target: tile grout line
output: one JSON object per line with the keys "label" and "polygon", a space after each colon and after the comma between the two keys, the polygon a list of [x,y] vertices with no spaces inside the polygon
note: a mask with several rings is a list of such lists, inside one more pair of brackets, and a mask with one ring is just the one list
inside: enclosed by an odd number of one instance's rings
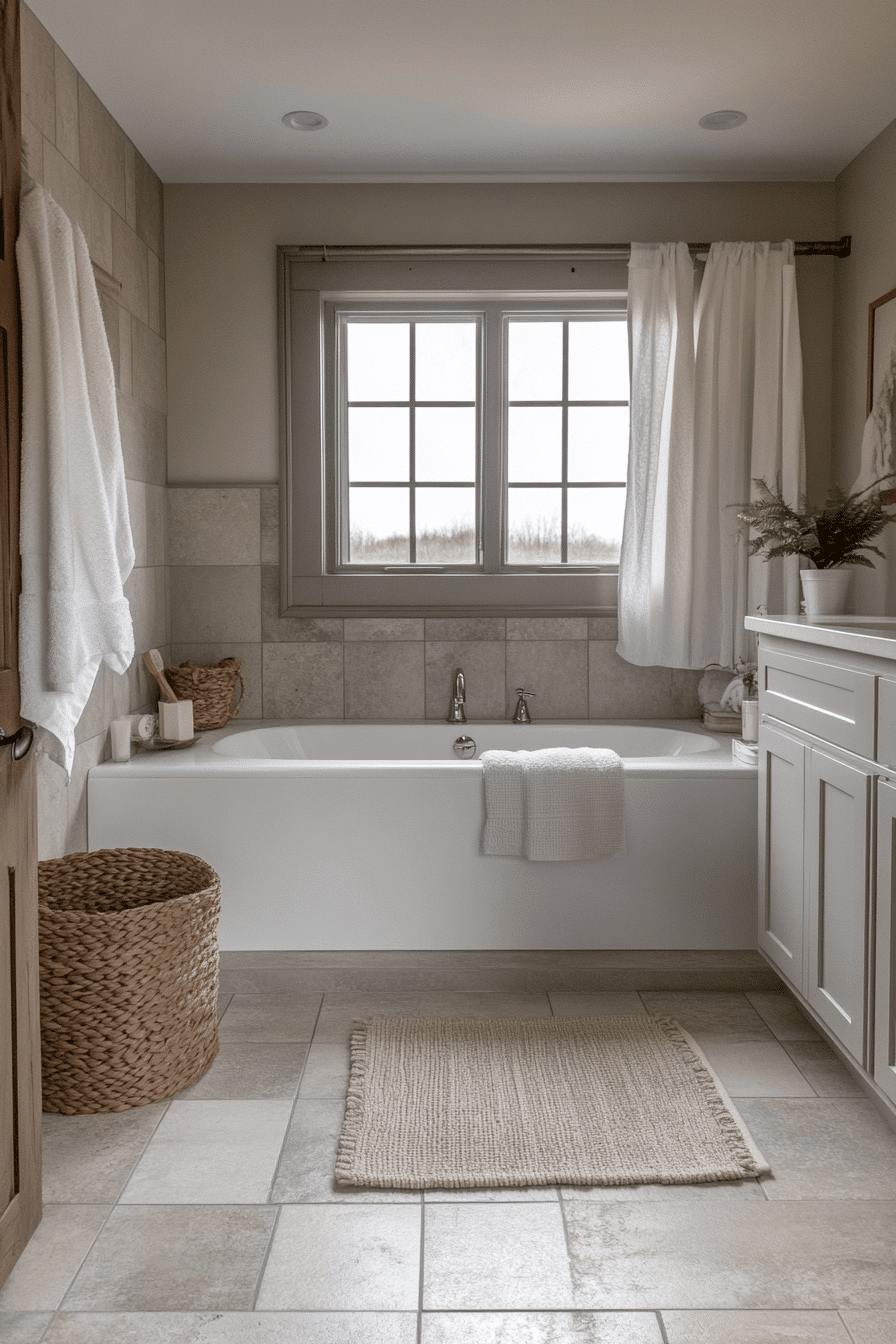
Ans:
{"label": "tile grout line", "polygon": [[165,1101],[165,1106],[156,1123],[130,1169],[113,1203],[112,1208],[118,1207],[130,1181],[135,1173],[137,1167],[145,1155],[150,1143],[157,1133],[170,1108],[173,1097],[168,1097]]}
{"label": "tile grout line", "polygon": [[47,1323],[36,1344],[42,1344],[48,1338],[48,1334],[55,1324],[60,1313],[60,1308],[55,1308],[50,1314],[50,1319]]}
{"label": "tile grout line", "polygon": [[109,1207],[108,1212],[86,1250],[68,1284],[55,1310],[57,1313],[64,1309],[65,1301],[71,1291],[87,1260],[107,1226],[110,1219],[118,1205],[117,1200]]}
{"label": "tile grout line", "polygon": [[575,1297],[575,1286],[573,1268],[573,1263],[567,1219],[567,1213],[562,1186],[558,1185],[556,1189],[563,1231],[571,1293],[571,1302],[574,1303]]}
{"label": "tile grout line", "polygon": [[420,1254],[418,1284],[418,1304],[416,1316],[416,1344],[422,1344],[422,1328],[424,1301],[424,1260],[426,1203],[423,1190],[420,1190]]}
{"label": "tile grout line", "polygon": [[257,1307],[257,1303],[273,1246],[282,1212],[282,1205],[273,1205],[275,1213],[268,1242],[258,1270],[255,1287],[252,1297],[250,1311],[254,1313]]}
{"label": "tile grout line", "polygon": [[305,1058],[300,1071],[292,1101],[290,1112],[281,1143],[273,1169],[267,1195],[266,1204],[270,1205],[274,1202],[272,1198],[276,1184],[280,1165],[283,1159],[298,1104],[301,1085],[308,1062],[311,1048],[322,1010],[325,994],[321,993],[317,1012],[308,1042]]}

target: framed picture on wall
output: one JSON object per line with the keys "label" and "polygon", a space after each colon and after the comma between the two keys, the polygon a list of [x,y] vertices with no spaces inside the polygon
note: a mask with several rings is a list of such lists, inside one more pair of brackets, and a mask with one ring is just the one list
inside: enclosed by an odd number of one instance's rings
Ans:
{"label": "framed picture on wall", "polygon": [[868,337],[868,357],[866,414],[870,414],[877,391],[880,386],[896,335],[896,288],[891,290],[869,304]]}

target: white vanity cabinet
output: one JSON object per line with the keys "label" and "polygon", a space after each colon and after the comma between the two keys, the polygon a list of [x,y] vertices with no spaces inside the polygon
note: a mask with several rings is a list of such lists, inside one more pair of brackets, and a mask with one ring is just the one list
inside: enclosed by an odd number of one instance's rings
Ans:
{"label": "white vanity cabinet", "polygon": [[760,633],[760,834],[759,947],[828,1031],[896,1105],[896,623],[865,618],[831,618],[831,625],[808,624],[804,618],[760,617],[746,622]]}

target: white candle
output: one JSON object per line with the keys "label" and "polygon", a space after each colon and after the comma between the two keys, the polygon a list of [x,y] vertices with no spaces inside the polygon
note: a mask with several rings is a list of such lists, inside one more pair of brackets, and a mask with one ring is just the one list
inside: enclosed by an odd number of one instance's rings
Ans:
{"label": "white candle", "polygon": [[127,762],[131,755],[131,721],[129,717],[114,720],[111,724],[111,738],[112,760],[120,763]]}

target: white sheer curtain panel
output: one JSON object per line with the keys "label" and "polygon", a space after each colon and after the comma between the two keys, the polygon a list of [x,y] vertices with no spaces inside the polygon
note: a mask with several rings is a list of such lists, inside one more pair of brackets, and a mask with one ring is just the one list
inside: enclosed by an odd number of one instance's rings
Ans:
{"label": "white sheer curtain panel", "polygon": [[688,666],[681,611],[689,609],[691,593],[690,530],[693,507],[694,267],[686,244],[632,244],[629,268],[629,328],[632,372],[630,398],[631,429],[627,494],[618,589],[619,638],[616,650],[629,662],[640,665]]}
{"label": "white sheer curtain panel", "polygon": [[[632,432],[628,504],[620,565],[618,653],[632,663],[697,669],[716,663],[726,666],[752,656],[752,636],[742,628],[745,615],[758,610],[798,611],[798,563],[747,560],[747,532],[730,506],[750,499],[753,478],[780,482],[786,498],[794,503],[805,489],[802,401],[802,369],[792,242],[781,245],[762,243],[717,243],[710,250],[695,311],[686,298],[679,312],[680,328],[692,317],[692,381],[688,387],[685,362],[671,395],[657,383],[650,339],[636,336],[645,324],[667,330],[669,317],[657,315],[643,284],[641,251],[633,248],[630,293],[632,344]],[[669,461],[665,517],[656,492],[643,487]],[[648,433],[657,418],[648,403],[662,394],[663,419],[676,429],[667,437]],[[650,556],[649,602],[645,600],[642,565],[645,554]]]}

